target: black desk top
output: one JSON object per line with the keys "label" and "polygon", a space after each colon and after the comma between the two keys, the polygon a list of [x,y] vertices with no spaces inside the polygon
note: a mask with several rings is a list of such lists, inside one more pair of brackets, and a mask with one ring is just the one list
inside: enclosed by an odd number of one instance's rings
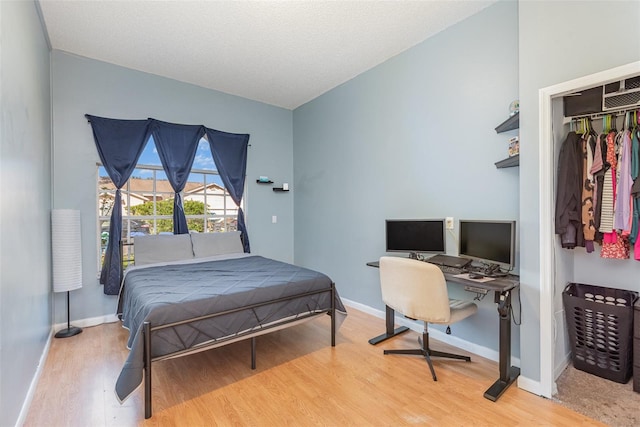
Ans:
{"label": "black desk top", "polygon": [[[488,281],[484,281],[464,278],[465,277],[456,277],[456,275],[442,271],[447,281],[472,286],[478,288],[485,289],[489,291],[505,292],[517,288],[519,285],[519,277],[515,275],[508,275],[504,277],[494,278]],[[379,268],[379,261],[374,261],[370,262],[367,262],[366,265],[372,267]]]}

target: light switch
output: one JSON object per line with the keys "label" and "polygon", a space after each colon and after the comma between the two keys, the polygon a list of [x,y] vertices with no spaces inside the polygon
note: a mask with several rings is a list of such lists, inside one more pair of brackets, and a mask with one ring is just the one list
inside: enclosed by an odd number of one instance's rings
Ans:
{"label": "light switch", "polygon": [[272,217],[272,222],[273,224],[277,223],[277,217],[278,216],[274,215]]}

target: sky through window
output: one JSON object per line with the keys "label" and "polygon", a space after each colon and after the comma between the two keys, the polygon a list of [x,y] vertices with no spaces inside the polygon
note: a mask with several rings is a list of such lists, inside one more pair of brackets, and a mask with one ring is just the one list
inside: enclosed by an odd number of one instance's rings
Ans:
{"label": "sky through window", "polygon": [[[203,137],[199,142],[192,169],[201,170],[217,170],[213,159],[208,141]],[[162,166],[153,137],[151,135],[138,161],[138,165]],[[138,178],[150,178],[153,171],[135,168],[131,177]],[[166,174],[162,171],[156,171],[157,179],[163,180],[167,179]],[[223,186],[222,181],[218,175],[214,175],[213,179],[215,183]],[[101,166],[99,169],[100,176],[108,176],[105,169]]]}

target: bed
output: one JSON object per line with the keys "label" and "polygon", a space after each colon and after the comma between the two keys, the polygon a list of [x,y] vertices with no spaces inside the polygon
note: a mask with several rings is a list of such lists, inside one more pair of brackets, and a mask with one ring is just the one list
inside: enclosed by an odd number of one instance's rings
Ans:
{"label": "bed", "polygon": [[151,383],[151,370],[153,362],[209,349],[244,339],[251,339],[251,369],[256,367],[255,338],[262,334],[298,324],[320,315],[327,314],[331,316],[331,345],[335,347],[335,333],[346,312],[331,279],[322,273],[255,255],[243,253],[239,232],[135,237],[134,242],[135,265],[125,270],[118,299],[118,315],[130,333],[127,345],[130,351],[116,383],[116,394],[121,403],[144,381],[145,419],[152,416]]}

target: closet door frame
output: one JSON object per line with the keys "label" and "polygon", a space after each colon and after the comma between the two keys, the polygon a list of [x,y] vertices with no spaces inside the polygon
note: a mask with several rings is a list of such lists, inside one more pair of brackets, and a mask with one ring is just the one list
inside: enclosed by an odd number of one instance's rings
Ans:
{"label": "closet door frame", "polygon": [[640,73],[640,61],[632,63],[547,87],[539,90],[539,204],[540,232],[539,245],[540,309],[540,378],[539,390],[530,390],[550,399],[556,390],[555,384],[554,347],[555,343],[554,322],[554,296],[555,256],[554,252],[555,240],[554,226],[555,204],[555,165],[553,131],[552,127],[553,117],[552,103],[553,99],[577,91],[625,79]]}

